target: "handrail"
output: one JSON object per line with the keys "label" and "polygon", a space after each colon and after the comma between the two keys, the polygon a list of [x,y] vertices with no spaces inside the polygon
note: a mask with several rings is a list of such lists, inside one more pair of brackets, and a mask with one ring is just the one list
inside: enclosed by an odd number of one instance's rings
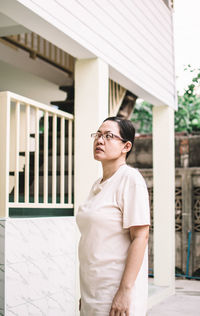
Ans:
{"label": "handrail", "polygon": [[6,93],[8,97],[12,99],[14,101],[18,101],[19,99],[21,103],[28,104],[31,102],[31,105],[35,107],[39,108],[42,110],[47,111],[53,114],[58,114],[56,115],[60,117],[64,117],[67,119],[73,120],[74,118],[73,114],[68,113],[60,110],[53,107],[28,98],[14,93],[9,91],[5,91],[7,92],[0,92],[1,93]]}
{"label": "handrail", "polygon": [[74,67],[75,59],[70,55],[50,42],[43,38],[37,34],[32,32],[31,33],[27,33],[9,36],[1,37],[6,41],[28,52],[31,58],[35,59],[37,57],[68,73],[68,74],[72,75],[74,71]]}
{"label": "handrail", "polygon": [[[72,153],[73,155],[72,127],[74,116],[71,114],[11,92],[7,91],[5,92],[0,92],[0,113],[1,117],[4,121],[0,126],[1,141],[0,142],[1,147],[0,172],[0,189],[4,192],[0,196],[0,217],[7,217],[9,207],[16,208],[73,208],[72,197]],[[13,178],[13,184],[12,197],[13,201],[9,201],[9,181]],[[39,120],[43,117],[44,130],[39,132]],[[33,172],[33,180],[31,193],[30,172]],[[20,172],[24,174],[24,184],[22,187]],[[52,159],[52,166],[51,171],[49,168],[49,159]],[[31,156],[34,162],[30,171]],[[42,172],[40,163],[42,158],[43,163]],[[23,193],[19,192],[23,188]],[[41,193],[41,186],[43,192]],[[51,133],[49,132],[51,127]]]}

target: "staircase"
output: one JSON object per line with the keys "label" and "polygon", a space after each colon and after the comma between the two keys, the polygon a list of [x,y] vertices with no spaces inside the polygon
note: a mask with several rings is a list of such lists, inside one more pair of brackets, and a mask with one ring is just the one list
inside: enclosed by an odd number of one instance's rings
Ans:
{"label": "staircase", "polygon": [[[49,129],[48,138],[48,202],[52,202],[52,167],[53,163],[52,148],[53,146],[52,142],[53,138],[53,130],[52,117],[49,117],[48,122]],[[43,198],[44,168],[44,133],[40,132],[39,137],[39,202],[43,202]],[[60,119],[58,119],[57,126],[57,146],[56,151],[57,161],[56,172],[57,184],[56,189],[57,195],[56,202],[59,203],[60,201],[60,173],[61,169],[60,148],[61,147],[60,140]],[[20,151],[19,156],[20,154],[19,181],[19,194],[20,202],[24,202],[25,175],[25,152]],[[30,160],[29,187],[29,200],[30,202],[34,201],[34,172],[35,156],[35,152],[31,150],[30,155]],[[65,164],[65,203],[68,199],[67,195],[68,191],[68,142],[68,127],[66,123],[65,128],[65,154],[64,158]],[[9,171],[10,185],[10,195],[9,200],[13,202],[14,196],[14,183],[15,175],[13,171]],[[72,164],[72,181],[74,181],[74,167]],[[40,120],[40,125],[42,128],[44,121],[44,116]],[[30,134],[30,138],[35,139],[35,133]],[[72,162],[74,159],[74,147],[73,151]],[[72,141],[74,144],[74,137]]]}
{"label": "staircase", "polygon": [[51,104],[56,106],[61,110],[69,113],[74,114],[74,83],[73,85],[67,86],[60,86],[59,89],[67,93],[66,99],[63,101],[52,101]]}
{"label": "staircase", "polygon": [[[51,202],[52,190],[52,179],[53,157],[52,153],[53,143],[53,130],[52,117],[49,117],[48,126],[49,124],[48,151],[48,202]],[[57,159],[56,168],[56,172],[57,184],[56,188],[57,194],[56,202],[59,203],[60,201],[60,183],[61,163],[61,159],[60,155],[61,151],[60,134],[60,121],[58,118],[57,127],[57,136],[56,161]],[[40,146],[39,153],[40,151],[39,158],[39,192],[40,200],[42,201],[43,186],[44,180],[43,182],[44,172],[44,135],[42,132],[40,135],[39,142]],[[69,173],[68,166],[68,127],[66,123],[65,128],[65,153],[64,157],[65,171],[64,175],[65,177],[65,203],[68,199],[67,195],[68,191],[68,171]],[[35,195],[34,194],[34,154],[32,152],[30,162],[30,178],[32,181],[30,184],[30,197]],[[74,167],[72,164],[72,179],[74,175]],[[72,150],[73,155],[72,158],[72,162],[74,159],[74,147]],[[41,118],[40,124],[42,125],[44,118]],[[74,138],[72,138],[72,142],[74,143]]]}

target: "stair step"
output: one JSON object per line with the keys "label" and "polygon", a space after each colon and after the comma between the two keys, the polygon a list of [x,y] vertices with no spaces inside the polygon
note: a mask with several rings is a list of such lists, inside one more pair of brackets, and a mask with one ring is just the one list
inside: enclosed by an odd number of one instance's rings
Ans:
{"label": "stair step", "polygon": [[9,195],[11,193],[13,189],[15,184],[15,180],[14,176],[13,176],[9,174]]}
{"label": "stair step", "polygon": [[74,101],[52,101],[51,104],[54,105],[58,106],[59,108],[59,110],[70,113],[70,114],[74,114]]}
{"label": "stair step", "polygon": [[[10,172],[9,175],[9,194],[13,195],[15,183],[15,177],[14,172]],[[19,193],[23,191],[24,191],[24,182],[25,176],[24,172],[19,172]],[[32,183],[32,182],[33,181],[29,182]]]}
{"label": "stair step", "polygon": [[[25,164],[25,153],[23,154],[19,153],[19,172],[23,172]],[[9,172],[14,172],[15,168],[15,157],[13,156],[11,156],[10,159]]]}
{"label": "stair step", "polygon": [[74,85],[66,86],[68,85],[62,85],[64,86],[60,86],[59,89],[67,93],[67,99],[73,100],[74,98]]}
{"label": "stair step", "polygon": [[66,99],[68,100],[54,101],[49,102],[53,105],[59,106],[59,109],[61,106],[70,107],[68,106],[73,106],[74,104],[74,100],[70,100]]}
{"label": "stair step", "polygon": [[64,86],[60,86],[59,89],[67,93],[66,99],[62,101],[51,101],[50,103],[53,105],[57,106],[60,110],[73,114],[74,112],[74,85],[62,85]]}

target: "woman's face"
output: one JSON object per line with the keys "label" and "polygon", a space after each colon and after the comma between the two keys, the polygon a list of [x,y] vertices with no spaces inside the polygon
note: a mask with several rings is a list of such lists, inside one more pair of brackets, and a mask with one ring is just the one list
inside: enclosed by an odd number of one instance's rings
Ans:
{"label": "woman's face", "polygon": [[[93,152],[94,154],[94,159],[103,162],[108,161],[115,160],[123,156],[122,150],[124,149],[125,145],[125,143],[120,140],[121,137],[118,124],[116,122],[108,120],[102,123],[97,132],[98,132],[100,137],[94,140]],[[105,137],[105,135],[109,135],[107,134],[113,134],[119,137],[120,138],[118,138],[114,136],[113,138]],[[104,137],[100,136],[104,135]]]}

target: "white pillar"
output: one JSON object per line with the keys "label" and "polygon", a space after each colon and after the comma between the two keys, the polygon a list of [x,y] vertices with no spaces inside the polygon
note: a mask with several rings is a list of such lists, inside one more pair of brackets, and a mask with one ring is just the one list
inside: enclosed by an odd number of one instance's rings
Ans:
{"label": "white pillar", "polygon": [[[80,60],[76,61],[75,68],[75,185],[74,189],[75,201],[75,215],[79,205],[84,202],[94,181],[100,176],[101,169],[101,165],[93,159],[93,141],[90,136],[91,132],[96,132],[101,123],[108,115],[108,85],[109,81],[108,74],[108,65],[99,59],[95,58],[96,59]],[[77,302],[79,298],[78,260],[77,261]],[[77,306],[76,315],[79,315],[78,308],[78,304]],[[77,232],[77,243],[80,235]]]}
{"label": "white pillar", "polygon": [[170,286],[174,290],[175,270],[175,169],[174,146],[174,111],[172,108],[164,106],[157,106],[153,108],[153,175],[154,197],[154,284],[162,286]]}

